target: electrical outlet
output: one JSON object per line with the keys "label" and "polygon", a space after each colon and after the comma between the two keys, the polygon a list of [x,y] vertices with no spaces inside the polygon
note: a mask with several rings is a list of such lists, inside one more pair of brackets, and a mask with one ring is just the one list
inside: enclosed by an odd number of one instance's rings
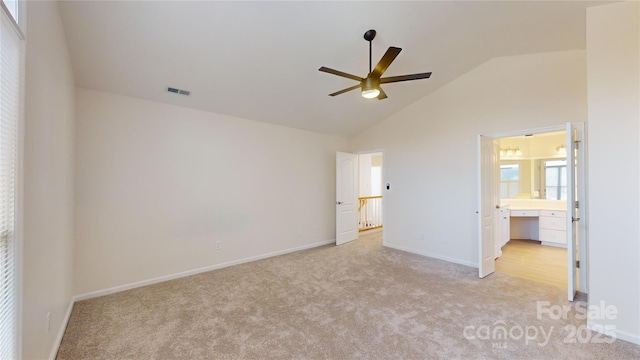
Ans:
{"label": "electrical outlet", "polygon": [[215,246],[216,250],[220,250],[222,249],[221,242],[222,241],[216,241]]}

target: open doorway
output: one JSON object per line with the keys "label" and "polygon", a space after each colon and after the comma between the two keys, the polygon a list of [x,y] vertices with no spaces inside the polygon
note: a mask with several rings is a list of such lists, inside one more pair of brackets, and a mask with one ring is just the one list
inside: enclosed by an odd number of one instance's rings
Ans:
{"label": "open doorway", "polygon": [[359,169],[359,205],[358,210],[359,214],[358,225],[359,232],[367,232],[371,233],[374,230],[380,230],[383,225],[382,169],[383,163],[383,156],[382,152],[375,152],[371,153],[363,153],[358,155]]}
{"label": "open doorway", "polygon": [[384,215],[382,194],[383,170],[383,151],[370,151],[356,154],[336,152],[336,246],[358,239],[360,233],[378,231],[382,228]]}
{"label": "open doorway", "polygon": [[[479,273],[482,278],[494,271],[520,271],[522,277],[534,278],[534,270],[540,270],[536,276],[546,276],[542,270],[556,272],[547,273],[566,280],[569,299],[573,300],[576,290],[587,292],[586,252],[587,248],[585,208],[579,204],[585,204],[584,137],[584,124],[569,124],[562,126],[479,137],[479,256]],[[532,261],[537,253],[543,261],[564,263],[564,269],[560,263],[552,271],[551,264],[531,264],[529,269],[519,267],[524,261],[508,261],[510,257],[521,255],[520,260]],[[585,259],[580,267],[577,259]],[[579,270],[579,285],[576,277]]]}
{"label": "open doorway", "polygon": [[567,267],[566,204],[567,194],[566,130],[560,131],[501,138],[497,139],[499,146],[499,178],[494,180],[499,183],[500,194],[499,213],[495,230],[494,252],[496,259],[496,272],[504,273],[566,288],[567,284]]}

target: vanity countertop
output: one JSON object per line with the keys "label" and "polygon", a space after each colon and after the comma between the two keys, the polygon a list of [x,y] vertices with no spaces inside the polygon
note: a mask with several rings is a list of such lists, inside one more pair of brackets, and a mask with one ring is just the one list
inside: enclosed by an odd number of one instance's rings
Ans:
{"label": "vanity countertop", "polygon": [[501,199],[500,206],[509,205],[510,210],[549,210],[566,211],[566,200],[555,200],[533,199]]}

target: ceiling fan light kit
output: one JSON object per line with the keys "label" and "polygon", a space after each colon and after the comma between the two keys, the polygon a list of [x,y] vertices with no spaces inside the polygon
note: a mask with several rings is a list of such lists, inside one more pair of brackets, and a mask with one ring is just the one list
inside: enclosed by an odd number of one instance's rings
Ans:
{"label": "ceiling fan light kit", "polygon": [[380,95],[379,84],[379,79],[367,78],[362,82],[361,88],[362,86],[362,97],[367,98],[375,98],[379,96]]}
{"label": "ceiling fan light kit", "polygon": [[358,81],[360,84],[329,94],[329,96],[335,96],[361,87],[361,95],[365,98],[377,98],[380,100],[387,98],[387,96],[380,86],[382,84],[430,78],[431,72],[381,78],[382,75],[398,55],[402,49],[395,47],[390,47],[372,71],[372,41],[376,35],[376,31],[372,29],[365,32],[364,39],[369,42],[369,74],[364,78],[322,66],[319,71],[328,73]]}
{"label": "ceiling fan light kit", "polygon": [[367,98],[369,99],[378,97],[380,95],[380,91],[377,89],[369,89],[367,90],[363,90],[361,94],[362,94],[362,97]]}

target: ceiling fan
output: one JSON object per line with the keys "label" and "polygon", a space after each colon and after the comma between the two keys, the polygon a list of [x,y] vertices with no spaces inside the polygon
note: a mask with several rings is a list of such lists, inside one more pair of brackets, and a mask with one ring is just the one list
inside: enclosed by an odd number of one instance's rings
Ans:
{"label": "ceiling fan", "polygon": [[376,32],[374,29],[366,31],[363,38],[369,42],[369,73],[366,78],[363,78],[350,74],[322,66],[319,70],[320,71],[355,80],[360,84],[329,94],[329,96],[336,96],[360,87],[362,90],[362,96],[366,98],[377,98],[380,100],[387,98],[387,96],[380,86],[382,84],[430,78],[431,72],[389,77],[383,78],[381,77],[386,70],[398,55],[402,49],[397,47],[389,47],[389,48],[376,66],[372,72],[372,40],[376,37]]}

